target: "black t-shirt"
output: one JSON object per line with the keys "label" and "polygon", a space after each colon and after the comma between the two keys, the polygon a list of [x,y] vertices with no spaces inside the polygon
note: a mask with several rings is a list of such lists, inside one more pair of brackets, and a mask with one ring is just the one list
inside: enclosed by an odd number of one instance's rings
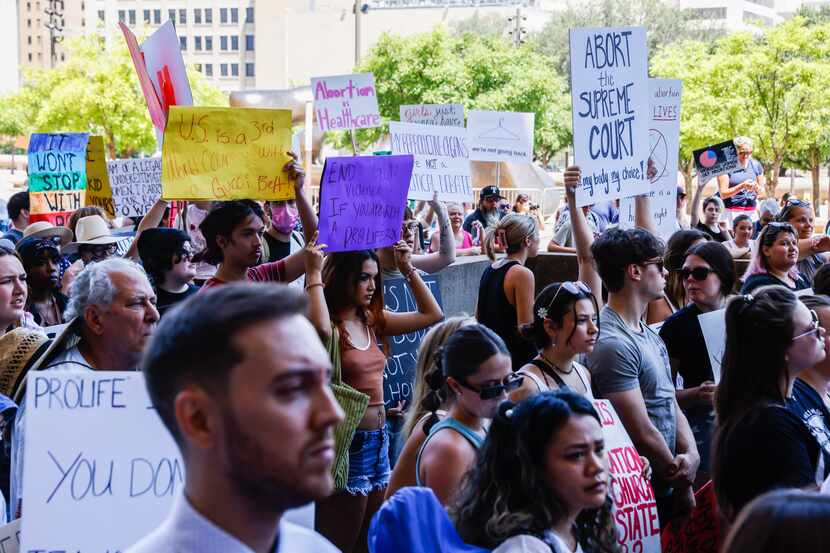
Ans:
{"label": "black t-shirt", "polygon": [[290,254],[291,246],[290,239],[286,242],[280,241],[267,232],[263,236],[267,243],[270,257],[262,262],[272,262],[280,260],[286,257]]}
{"label": "black t-shirt", "polygon": [[793,386],[793,394],[787,403],[788,409],[798,416],[805,424],[817,441],[824,454],[826,468],[830,466],[830,412],[821,397],[811,385],[796,377]]}
{"label": "black t-shirt", "polygon": [[782,405],[765,404],[754,408],[737,422],[723,441],[719,452],[721,472],[715,483],[717,487],[737,514],[744,505],[765,492],[780,488],[802,488],[820,483],[826,474],[817,474],[820,449],[816,440],[804,423],[794,414]]}
{"label": "black t-shirt", "polygon": [[713,240],[719,242],[724,242],[728,241],[732,238],[727,231],[721,230],[717,233],[711,230],[708,226],[701,222],[698,222],[695,228],[700,231],[706,234]]}
{"label": "black t-shirt", "polygon": [[177,293],[172,293],[157,287],[156,288],[157,303],[156,306],[161,316],[162,315],[176,304],[184,300],[197,292],[199,288],[193,284],[189,284],[187,289],[183,292]]}
{"label": "black t-shirt", "polygon": [[776,285],[783,286],[793,291],[797,291],[810,288],[810,283],[799,274],[798,278],[795,281],[795,287],[791,287],[776,277],[768,273],[756,273],[747,278],[741,289],[741,294],[748,294],[759,287],[767,285]]}
{"label": "black t-shirt", "polygon": [[703,312],[693,303],[679,310],[666,319],[659,332],[660,336],[665,342],[670,358],[677,360],[677,371],[683,380],[684,388],[691,388],[700,386],[702,382],[714,379],[707,348],[699,322],[697,317]]}

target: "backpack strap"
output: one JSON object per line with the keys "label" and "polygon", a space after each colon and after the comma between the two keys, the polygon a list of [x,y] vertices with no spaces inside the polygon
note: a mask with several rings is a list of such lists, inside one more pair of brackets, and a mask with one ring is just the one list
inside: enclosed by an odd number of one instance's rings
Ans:
{"label": "backpack strap", "polygon": [[547,362],[540,359],[535,359],[530,362],[537,367],[545,374],[551,376],[557,385],[561,389],[570,389],[570,388],[551,366]]}

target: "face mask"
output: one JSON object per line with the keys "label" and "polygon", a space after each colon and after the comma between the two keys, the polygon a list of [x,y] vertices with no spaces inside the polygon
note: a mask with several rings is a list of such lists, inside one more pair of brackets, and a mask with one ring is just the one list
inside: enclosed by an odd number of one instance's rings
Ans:
{"label": "face mask", "polygon": [[280,206],[271,207],[271,219],[274,229],[281,234],[290,234],[294,229],[299,218],[297,208],[287,204]]}

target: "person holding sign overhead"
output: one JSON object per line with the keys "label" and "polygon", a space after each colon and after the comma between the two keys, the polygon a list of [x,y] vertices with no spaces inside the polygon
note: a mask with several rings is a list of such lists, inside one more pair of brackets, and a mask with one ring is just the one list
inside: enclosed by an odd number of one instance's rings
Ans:
{"label": "person holding sign overhead", "polygon": [[735,146],[739,164],[738,169],[717,177],[719,192],[725,206],[725,212],[729,221],[739,214],[745,213],[755,217],[756,202],[759,193],[766,184],[762,164],[752,158],[753,148],[753,142],[749,137],[739,136],[733,140]]}
{"label": "person holding sign overhead", "polygon": [[[442,310],[412,263],[410,247],[402,239],[393,247],[398,268],[410,285],[418,312],[396,313],[385,311],[378,256],[371,249],[333,253],[326,258],[322,273],[322,282],[312,281],[310,276],[306,285],[311,301],[311,313],[321,313],[324,309],[330,316],[314,318],[319,335],[331,344],[332,356],[340,358],[343,382],[369,397],[368,406],[357,422],[357,429],[349,448],[349,473],[345,488],[317,504],[316,528],[344,552],[367,551],[366,537],[371,518],[380,506],[390,477],[389,444],[383,393],[384,368],[389,350],[387,338],[423,329],[439,321],[443,316]],[[325,301],[321,302],[317,287],[323,287]]]}
{"label": "person holding sign overhead", "polygon": [[334,456],[333,429],[344,417],[328,385],[332,365],[306,314],[307,302],[303,295],[288,286],[236,283],[201,292],[165,317],[141,364],[152,405],[180,448],[185,468],[185,483],[163,523],[156,530],[128,549],[127,553],[334,553],[339,551],[317,533],[283,520],[285,511],[325,497],[332,489],[331,467]]}

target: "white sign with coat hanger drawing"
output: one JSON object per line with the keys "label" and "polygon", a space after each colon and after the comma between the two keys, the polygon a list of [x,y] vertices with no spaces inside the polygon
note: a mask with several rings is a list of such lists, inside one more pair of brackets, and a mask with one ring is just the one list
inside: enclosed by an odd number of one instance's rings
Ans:
{"label": "white sign with coat hanger drawing", "polygon": [[467,134],[471,160],[482,161],[495,161],[521,163],[531,163],[533,159],[534,131],[534,122],[535,114],[531,113],[503,112],[472,110],[468,113],[467,126]]}

